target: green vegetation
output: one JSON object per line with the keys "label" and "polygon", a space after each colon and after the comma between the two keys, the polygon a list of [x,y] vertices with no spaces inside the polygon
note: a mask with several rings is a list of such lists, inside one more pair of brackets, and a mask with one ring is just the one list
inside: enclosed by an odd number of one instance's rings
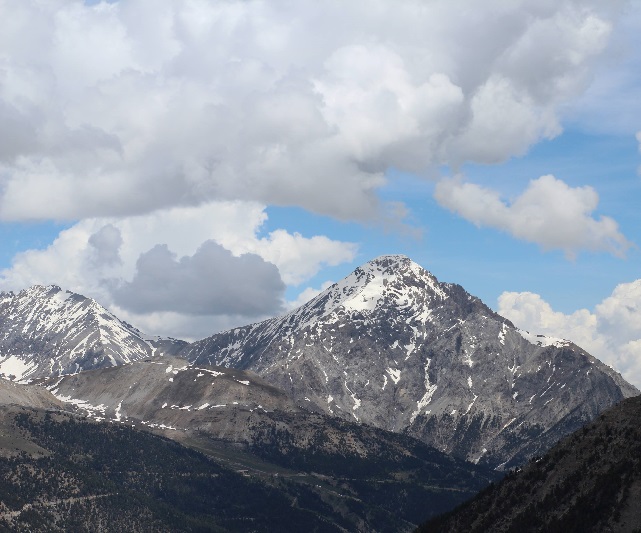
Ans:
{"label": "green vegetation", "polygon": [[97,423],[71,414],[14,407],[0,410],[0,433],[14,436],[12,450],[0,449],[0,513],[0,531],[304,531],[327,532],[360,530],[386,532],[411,531],[420,522],[465,500],[496,477],[490,472],[447,457],[410,437],[325,417],[322,424],[315,419],[304,421],[286,413],[274,413],[275,420],[253,428],[257,444],[243,448],[218,441],[205,434],[183,432],[182,443],[119,423]]}
{"label": "green vegetation", "polygon": [[283,492],[253,481],[219,466],[203,455],[169,440],[116,424],[95,424],[61,414],[22,411],[15,415],[15,429],[29,435],[33,441],[51,453],[46,457],[32,457],[24,453],[14,458],[0,459],[0,531],[95,531],[101,529],[120,531],[339,531],[332,521],[294,501]]}
{"label": "green vegetation", "polygon": [[[304,434],[304,442],[300,438],[301,432],[294,432],[271,425],[255,428],[254,445],[249,448],[255,454],[270,463],[298,471],[314,473],[322,476],[345,494],[352,496],[352,510],[366,502],[370,515],[374,507],[378,513],[397,517],[406,522],[415,524],[450,509],[474,495],[492,481],[499,479],[500,474],[447,456],[413,438],[361,424],[355,425],[337,418],[324,417],[323,424],[310,424]],[[291,427],[293,422],[281,424],[283,428]],[[288,416],[282,413],[283,423]]]}
{"label": "green vegetation", "polygon": [[510,472],[502,482],[488,487],[473,499],[454,510],[422,525],[418,531],[431,533],[456,531],[477,532],[530,532],[541,531],[562,533],[567,531],[588,532],[614,531],[641,532],[641,509],[638,504],[641,493],[641,396],[625,400],[561,442],[543,457],[535,457],[522,470]]}

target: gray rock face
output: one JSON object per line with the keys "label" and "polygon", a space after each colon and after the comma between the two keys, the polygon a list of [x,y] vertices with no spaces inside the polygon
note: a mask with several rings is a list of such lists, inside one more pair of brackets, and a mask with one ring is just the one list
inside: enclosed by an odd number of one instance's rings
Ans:
{"label": "gray rock face", "polygon": [[249,427],[241,420],[259,419],[276,410],[285,413],[299,413],[304,411],[281,391],[250,372],[227,368],[191,366],[184,359],[171,357],[160,357],[114,367],[99,369],[39,381],[60,401],[68,405],[74,405],[88,416],[99,421],[106,420],[135,423],[151,428],[181,431],[194,430],[203,431],[236,442],[249,441]]}
{"label": "gray rock face", "polygon": [[364,265],[298,309],[282,317],[221,333],[188,346],[180,355],[197,364],[211,364],[252,370],[299,401],[306,398],[329,414],[416,436],[425,442],[458,457],[502,468],[523,462],[529,456],[541,453],[559,439],[623,398],[639,393],[618,374],[572,343],[522,332],[456,284],[441,283],[431,274],[405,256],[382,256]]}
{"label": "gray rock face", "polygon": [[161,357],[114,367],[37,380],[38,389],[53,396],[66,410],[76,410],[94,420],[124,423],[161,431],[171,438],[181,441],[216,439],[234,443],[262,447],[269,443],[291,450],[313,450],[317,452],[365,457],[385,452],[403,456],[412,454],[411,449],[418,447],[451,465],[461,463],[411,438],[323,414],[306,398],[298,405],[282,391],[253,373],[232,368],[191,365],[181,358]]}
{"label": "gray rock face", "polygon": [[178,341],[166,340],[146,340],[140,331],[120,320],[93,300],[54,286],[35,286],[17,293],[0,293],[0,376],[18,380],[71,373],[94,368],[113,366],[150,357],[157,351],[169,351],[177,345]]}

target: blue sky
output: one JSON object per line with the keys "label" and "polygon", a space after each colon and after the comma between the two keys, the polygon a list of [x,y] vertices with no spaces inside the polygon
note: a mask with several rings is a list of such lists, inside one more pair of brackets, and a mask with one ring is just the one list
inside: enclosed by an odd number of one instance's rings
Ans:
{"label": "blue sky", "polygon": [[[285,311],[376,255],[404,253],[445,281],[459,283],[524,329],[573,340],[641,385],[641,137],[641,9],[639,2],[567,1],[545,4],[534,0],[434,3],[270,1],[229,2],[53,1],[45,5],[29,0],[8,5],[0,27],[0,221],[0,287],[6,291],[49,282],[91,296],[148,333],[194,339]],[[241,271],[252,283],[236,283]]]}

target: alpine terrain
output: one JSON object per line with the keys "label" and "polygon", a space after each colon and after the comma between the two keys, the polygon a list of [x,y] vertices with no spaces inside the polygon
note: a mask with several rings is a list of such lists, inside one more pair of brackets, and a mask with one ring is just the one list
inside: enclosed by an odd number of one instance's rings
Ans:
{"label": "alpine terrain", "polygon": [[[12,437],[0,439],[0,530],[38,533],[114,531],[143,533],[210,531],[265,532],[292,530],[340,533],[350,526],[319,501],[311,501],[302,490],[292,491],[262,484],[215,463],[203,455],[169,440],[119,424],[94,422],[69,413],[0,405],[0,434]],[[297,496],[302,500],[300,505],[295,504]]]}
{"label": "alpine terrain", "polygon": [[460,458],[501,468],[523,463],[527,458],[544,452],[559,440],[619,401],[640,392],[617,373],[569,341],[536,335],[520,330],[458,285],[439,282],[433,275],[406,257],[393,255],[373,259],[296,310],[281,317],[224,332],[185,347],[179,355],[198,365],[207,364],[251,370],[301,403],[310,402],[328,414],[415,436],[440,450]]}
{"label": "alpine terrain", "polygon": [[[560,439],[599,417],[602,411],[639,392],[614,371],[569,341],[534,335],[518,329],[459,286],[442,282],[405,256],[383,256],[370,261],[299,308],[283,316],[224,332],[194,343],[147,337],[91,299],[48,285],[0,295],[0,373],[14,381],[0,379],[0,475],[6,489],[0,500],[0,527],[38,531],[48,523],[61,531],[76,527],[99,528],[124,509],[125,521],[157,530],[191,530],[206,527],[251,531],[282,527],[284,511],[290,508],[300,529],[323,531],[409,531],[425,520],[455,507],[501,476],[491,469],[505,470],[545,453]],[[225,487],[234,487],[235,495],[220,496]]]}
{"label": "alpine terrain", "polygon": [[307,401],[299,407],[281,391],[252,373],[230,368],[188,365],[184,359],[165,356],[154,359],[41,380],[66,408],[95,421],[140,428],[169,438],[206,454],[225,466],[234,468],[285,491],[307,508],[320,509],[329,522],[336,521],[351,531],[410,530],[423,520],[452,508],[470,497],[498,477],[496,473],[446,455],[411,437],[313,412],[314,407]]}
{"label": "alpine terrain", "polygon": [[641,396],[624,401],[600,415],[597,419],[563,440],[542,457],[535,457],[525,468],[510,473],[499,485],[491,485],[472,500],[454,511],[423,525],[419,531],[432,533],[462,531],[471,532],[534,531],[559,532],[571,531],[592,532],[616,531],[621,532],[641,532],[641,510],[639,506],[641,499]]}
{"label": "alpine terrain", "polygon": [[134,327],[120,320],[95,301],[55,286],[34,286],[16,293],[6,292],[0,293],[0,375],[15,380],[23,380],[72,373],[93,368],[118,365],[152,356],[156,353],[171,353],[183,347],[185,343],[171,339],[148,339]]}

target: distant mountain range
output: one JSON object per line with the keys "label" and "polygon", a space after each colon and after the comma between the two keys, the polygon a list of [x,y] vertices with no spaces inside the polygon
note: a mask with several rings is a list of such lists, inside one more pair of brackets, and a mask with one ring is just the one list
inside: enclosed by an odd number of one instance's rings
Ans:
{"label": "distant mountain range", "polygon": [[[459,286],[442,282],[405,256],[383,256],[370,261],[299,308],[283,316],[224,332],[191,344],[179,340],[148,337],[89,298],[51,286],[0,294],[0,373],[14,381],[0,380],[0,424],[4,417],[13,428],[26,412],[41,420],[44,412],[58,413],[61,426],[51,425],[58,437],[65,438],[68,420],[83,422],[78,431],[91,433],[94,424],[133,427],[204,453],[225,469],[242,473],[302,511],[301,521],[319,531],[408,531],[423,520],[453,508],[508,470],[544,453],[557,442],[624,399],[640,393],[620,375],[569,341],[531,334],[518,329]],[[0,443],[0,456],[23,452],[34,458],[65,445],[61,442],[42,444],[37,423]],[[12,524],[17,511],[3,511],[0,504],[0,525]],[[143,512],[157,516],[145,503]],[[146,495],[156,490],[145,486]]]}

